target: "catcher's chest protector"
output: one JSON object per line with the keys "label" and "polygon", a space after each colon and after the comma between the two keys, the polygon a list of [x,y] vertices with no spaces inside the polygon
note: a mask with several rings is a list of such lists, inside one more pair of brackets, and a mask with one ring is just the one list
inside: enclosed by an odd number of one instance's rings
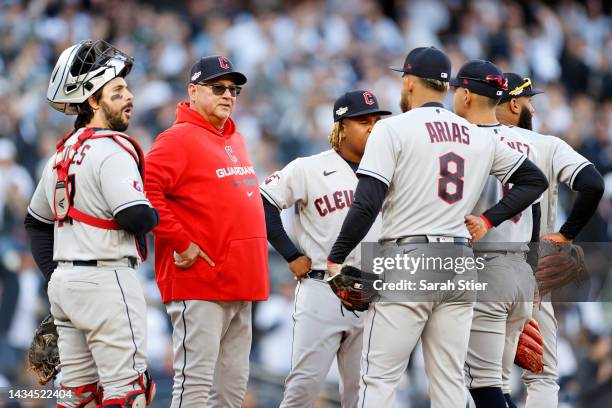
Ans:
{"label": "catcher's chest protector", "polygon": [[[95,217],[78,210],[74,207],[75,185],[74,180],[69,173],[70,167],[74,160],[75,155],[87,140],[103,138],[111,138],[132,156],[135,160],[142,178],[144,179],[144,155],[138,143],[132,138],[122,133],[108,132],[97,132],[91,128],[86,128],[79,136],[76,142],[71,146],[66,147],[65,142],[75,133],[73,132],[64,137],[56,146],[55,163],[53,167],[57,174],[57,180],[54,193],[54,217],[55,221],[62,223],[73,219],[88,225],[103,229],[114,230],[120,230],[123,228],[114,220],[107,220]],[[121,142],[120,138],[126,139],[131,143],[135,150],[136,154]]]}

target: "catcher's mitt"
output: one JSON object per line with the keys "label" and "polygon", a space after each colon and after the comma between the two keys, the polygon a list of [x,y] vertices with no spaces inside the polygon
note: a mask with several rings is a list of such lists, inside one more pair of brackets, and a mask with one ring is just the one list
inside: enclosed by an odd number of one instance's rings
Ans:
{"label": "catcher's mitt", "polygon": [[29,368],[37,374],[39,383],[43,385],[54,379],[60,371],[59,366],[60,362],[59,357],[59,352],[57,344],[58,335],[52,314],[48,315],[43,320],[36,331],[28,352],[28,362]]}
{"label": "catcher's mitt", "polygon": [[374,286],[374,281],[380,280],[380,276],[372,273],[364,272],[357,268],[350,266],[343,266],[340,273],[328,279],[327,281],[335,295],[339,298],[347,309],[351,311],[366,311],[370,303],[378,298],[378,293]]}
{"label": "catcher's mitt", "polygon": [[540,254],[535,275],[541,297],[568,284],[574,282],[578,284],[587,279],[587,271],[584,259],[584,253],[581,247],[576,245],[555,243],[547,241],[543,241],[540,250]]}
{"label": "catcher's mitt", "polygon": [[524,328],[520,336],[516,353],[514,363],[520,367],[535,373],[539,373],[543,371],[544,366],[543,361],[543,341],[539,327],[536,321],[531,318]]}

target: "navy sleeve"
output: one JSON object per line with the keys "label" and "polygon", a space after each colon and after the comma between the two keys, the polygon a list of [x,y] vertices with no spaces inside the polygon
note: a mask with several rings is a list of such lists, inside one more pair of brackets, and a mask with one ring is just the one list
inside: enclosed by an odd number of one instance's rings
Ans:
{"label": "navy sleeve", "polygon": [[281,255],[289,263],[303,255],[298,250],[288,236],[282,224],[282,222],[278,208],[267,200],[263,195],[262,198],[264,207],[267,234],[267,238],[270,243]]}
{"label": "navy sleeve", "polygon": [[545,176],[541,171],[534,163],[527,159],[519,167],[507,181],[513,185],[509,192],[494,206],[484,212],[483,214],[493,226],[497,226],[506,220],[523,211],[539,197],[548,187],[548,182]]}
{"label": "navy sleeve", "polygon": [[33,257],[39,269],[45,278],[47,283],[58,264],[53,261],[54,229],[54,224],[48,224],[38,220],[28,213],[25,218],[24,223],[26,231],[30,241],[30,245]]}
{"label": "navy sleeve", "polygon": [[355,194],[355,198],[347,215],[344,221],[339,235],[327,259],[338,264],[342,264],[349,254],[363,239],[366,236],[380,211],[388,188],[386,184],[376,178],[358,173],[359,180]]}
{"label": "navy sleeve", "polygon": [[159,224],[159,215],[156,209],[143,204],[128,207],[118,212],[115,217],[116,220],[124,230],[135,235],[142,235],[147,233]]}
{"label": "navy sleeve", "polygon": [[533,222],[531,242],[539,242],[540,229],[541,217],[541,206],[539,202],[532,205],[532,216]]}
{"label": "navy sleeve", "polygon": [[601,175],[592,164],[583,168],[576,176],[573,183],[572,188],[578,192],[575,202],[566,221],[561,228],[560,233],[569,239],[574,239],[586,224],[595,212],[602,197],[604,192],[604,182]]}

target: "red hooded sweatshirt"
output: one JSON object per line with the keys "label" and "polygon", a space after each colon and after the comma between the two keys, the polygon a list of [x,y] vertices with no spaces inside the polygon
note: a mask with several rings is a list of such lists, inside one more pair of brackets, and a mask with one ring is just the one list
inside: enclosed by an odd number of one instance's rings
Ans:
{"label": "red hooded sweatshirt", "polygon": [[[152,205],[159,211],[160,223],[153,231],[155,239],[155,271],[157,283],[164,303],[179,300],[253,301],[268,299],[269,289],[267,239],[263,206],[259,192],[259,183],[248,155],[245,143],[230,117],[222,130],[216,129],[185,101],[177,105],[176,123],[157,137],[146,159],[145,191]],[[196,243],[215,263],[214,268],[201,258],[189,269],[175,267],[173,253],[186,251],[190,241]]]}

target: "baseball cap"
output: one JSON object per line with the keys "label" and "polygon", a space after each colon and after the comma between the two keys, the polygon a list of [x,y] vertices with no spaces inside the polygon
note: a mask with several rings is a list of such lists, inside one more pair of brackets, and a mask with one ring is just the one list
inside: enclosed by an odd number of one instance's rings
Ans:
{"label": "baseball cap", "polygon": [[433,47],[421,47],[413,49],[407,56],[402,67],[390,67],[392,70],[424,78],[440,80],[446,82],[450,80],[451,62],[447,55],[442,51],[432,46]]}
{"label": "baseball cap", "polygon": [[372,92],[365,90],[354,90],[345,93],[336,100],[334,104],[334,123],[342,119],[369,114],[390,115],[391,111],[381,110],[379,107],[377,99]]}
{"label": "baseball cap", "polygon": [[227,75],[232,76],[236,85],[242,85],[246,83],[247,79],[245,75],[235,70],[234,70],[232,62],[226,57],[217,55],[215,56],[211,56],[203,57],[192,66],[190,73],[190,77],[189,81],[194,84]]}
{"label": "baseball cap", "polygon": [[454,87],[460,87],[468,89],[474,93],[494,99],[499,99],[507,88],[507,81],[500,69],[490,61],[480,60],[471,60],[464,64],[460,69],[455,78],[450,81],[450,85]]}
{"label": "baseball cap", "polygon": [[500,102],[506,102],[513,98],[516,98],[526,96],[532,96],[538,94],[543,93],[543,91],[537,90],[532,88],[532,84],[530,78],[523,77],[515,73],[504,73],[504,75],[508,81],[508,89],[504,91]]}

